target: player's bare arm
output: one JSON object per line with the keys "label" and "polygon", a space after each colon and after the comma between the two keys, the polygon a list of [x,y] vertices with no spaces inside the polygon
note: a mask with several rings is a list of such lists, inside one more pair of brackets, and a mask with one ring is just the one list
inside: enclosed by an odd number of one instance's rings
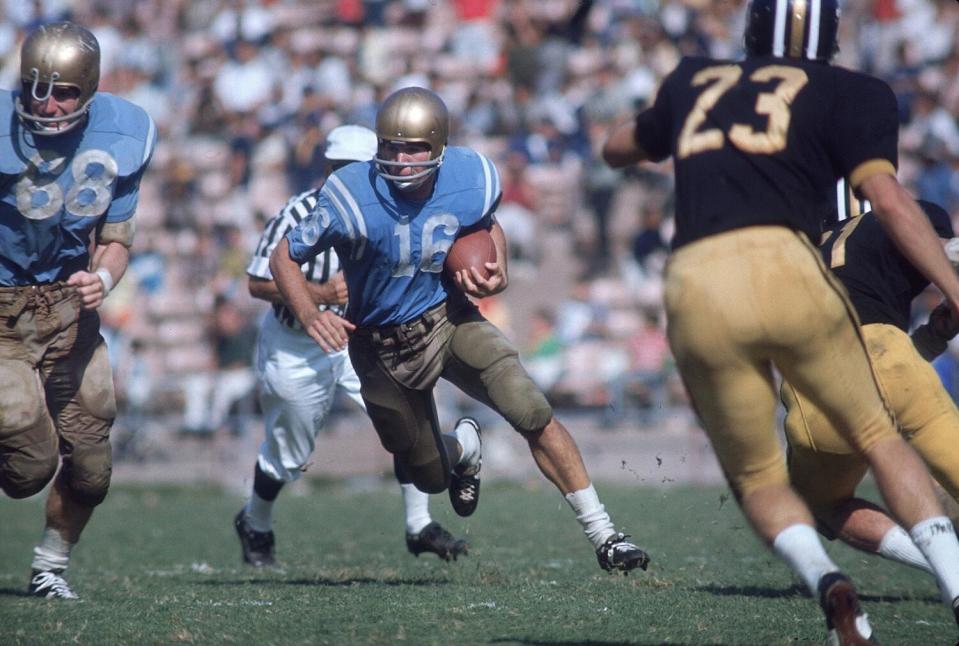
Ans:
{"label": "player's bare arm", "polygon": [[325,351],[330,352],[345,348],[348,341],[348,334],[356,328],[353,324],[330,311],[318,311],[309,290],[308,281],[300,269],[300,265],[289,256],[289,242],[284,238],[277,246],[270,259],[270,269],[277,287],[285,302],[305,330]]}
{"label": "player's bare arm", "polygon": [[466,293],[477,298],[484,298],[504,291],[508,285],[508,248],[505,233],[495,220],[489,232],[496,250],[496,261],[484,263],[489,275],[487,279],[474,267],[469,268],[469,271],[463,270],[456,272],[454,279],[458,286]]}
{"label": "player's bare arm", "polygon": [[[307,282],[308,290],[316,305],[344,305],[348,300],[348,291],[342,272],[337,272],[327,282],[319,283]],[[284,299],[277,286],[276,281],[252,276],[248,276],[248,290],[252,297],[272,303],[285,303]]]}
{"label": "player's bare arm", "polygon": [[602,149],[602,155],[605,162],[613,168],[621,168],[635,164],[648,159],[648,155],[636,142],[635,119],[631,117],[628,121],[621,123],[613,128]]}
{"label": "player's bare arm", "polygon": [[943,249],[940,239],[918,205],[894,176],[886,174],[875,174],[862,181],[860,190],[873,206],[873,210],[886,232],[909,261],[927,278],[940,289],[954,311],[959,315],[959,277],[953,269]]}
{"label": "player's bare arm", "polygon": [[81,298],[83,308],[88,310],[98,308],[103,302],[109,292],[125,273],[129,261],[130,253],[128,248],[121,243],[112,241],[107,243],[97,245],[94,252],[90,271],[78,271],[70,276],[67,283],[75,287]]}

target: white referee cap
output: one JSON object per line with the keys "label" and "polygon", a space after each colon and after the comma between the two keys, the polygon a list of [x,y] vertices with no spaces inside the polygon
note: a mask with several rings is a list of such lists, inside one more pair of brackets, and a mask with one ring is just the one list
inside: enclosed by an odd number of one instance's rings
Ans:
{"label": "white referee cap", "polygon": [[374,158],[377,151],[378,141],[375,132],[365,127],[354,125],[343,125],[335,128],[328,134],[326,143],[325,156],[328,160],[341,160],[368,161]]}

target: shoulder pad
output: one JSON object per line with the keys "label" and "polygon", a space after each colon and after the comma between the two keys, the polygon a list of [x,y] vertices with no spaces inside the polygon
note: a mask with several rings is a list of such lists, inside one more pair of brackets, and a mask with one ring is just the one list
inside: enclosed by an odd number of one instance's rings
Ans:
{"label": "shoulder pad", "polygon": [[20,175],[27,167],[25,160],[15,151],[14,133],[18,118],[14,109],[14,94],[7,90],[0,90],[0,124],[4,124],[0,130],[0,174],[9,175]]}
{"label": "shoulder pad", "polygon": [[108,93],[98,92],[93,101],[89,116],[89,122],[85,127],[82,146],[86,148],[98,148],[108,150],[117,161],[119,176],[127,176],[134,174],[150,161],[155,147],[157,135],[154,122],[143,109],[124,99]]}

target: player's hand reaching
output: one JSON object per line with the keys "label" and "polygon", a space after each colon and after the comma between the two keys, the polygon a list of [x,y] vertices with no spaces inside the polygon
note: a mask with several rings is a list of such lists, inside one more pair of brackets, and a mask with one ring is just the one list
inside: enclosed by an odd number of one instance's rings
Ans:
{"label": "player's hand reaching", "polygon": [[454,275],[454,280],[458,287],[471,296],[478,298],[482,298],[496,294],[506,289],[508,284],[508,278],[502,264],[498,260],[494,262],[488,262],[484,264],[489,277],[484,277],[482,273],[473,266],[466,270],[459,270]]}
{"label": "player's hand reaching", "polygon": [[348,289],[342,271],[338,271],[326,282],[322,284],[324,289],[321,303],[331,305],[343,305],[347,303],[348,299]]}
{"label": "player's hand reaching", "polygon": [[956,313],[949,305],[946,301],[943,301],[930,312],[928,324],[935,335],[939,338],[945,340],[952,340],[959,332],[959,319],[957,319]]}
{"label": "player's hand reaching", "polygon": [[348,342],[349,334],[356,329],[355,325],[330,310],[312,312],[306,319],[300,319],[305,330],[320,346],[326,352],[338,351],[346,348]]}
{"label": "player's hand reaching", "polygon": [[68,278],[67,284],[75,287],[77,292],[80,296],[83,309],[89,310],[98,308],[103,302],[107,292],[102,279],[98,274],[85,271],[77,271]]}

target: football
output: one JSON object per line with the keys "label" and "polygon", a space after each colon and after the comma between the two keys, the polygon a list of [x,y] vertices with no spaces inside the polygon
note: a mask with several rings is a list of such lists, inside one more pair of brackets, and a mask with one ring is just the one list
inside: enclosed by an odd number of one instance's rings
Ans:
{"label": "football", "polygon": [[489,231],[481,229],[456,239],[448,251],[445,263],[445,270],[451,278],[457,271],[471,267],[475,267],[485,279],[489,277],[489,273],[485,266],[485,262],[495,262],[497,257],[496,249]]}

